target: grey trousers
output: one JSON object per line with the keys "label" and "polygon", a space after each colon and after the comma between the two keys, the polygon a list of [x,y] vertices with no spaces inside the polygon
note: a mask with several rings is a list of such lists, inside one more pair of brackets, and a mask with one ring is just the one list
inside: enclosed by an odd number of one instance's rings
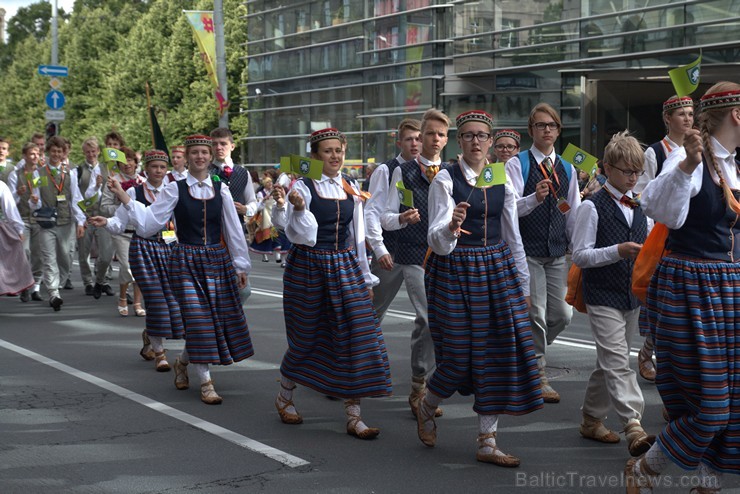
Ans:
{"label": "grey trousers", "polygon": [[59,296],[60,280],[68,280],[71,266],[70,247],[75,237],[76,225],[73,223],[65,225],[57,226],[47,229],[41,229],[40,234],[40,244],[43,262],[43,281],[49,297]]}
{"label": "grey trousers", "polygon": [[[88,224],[85,229],[85,235],[77,240],[78,244],[78,257],[83,284],[86,286],[98,283],[102,285],[106,283],[106,274],[110,265],[113,253],[111,234],[103,227],[96,227]],[[97,257],[94,268],[94,280],[90,257],[90,252],[93,238],[97,244]]]}
{"label": "grey trousers", "polygon": [[547,345],[551,344],[570,322],[572,317],[572,307],[564,301],[567,290],[567,278],[568,268],[565,256],[561,257],[547,258],[527,256],[527,261],[530,273],[530,295],[531,299],[530,320],[536,356],[539,358],[545,355]]}
{"label": "grey trousers", "polygon": [[40,241],[40,235],[41,227],[34,223],[24,222],[24,236],[23,245],[25,254],[31,267],[34,280],[36,286],[40,285],[43,272],[43,260]]}

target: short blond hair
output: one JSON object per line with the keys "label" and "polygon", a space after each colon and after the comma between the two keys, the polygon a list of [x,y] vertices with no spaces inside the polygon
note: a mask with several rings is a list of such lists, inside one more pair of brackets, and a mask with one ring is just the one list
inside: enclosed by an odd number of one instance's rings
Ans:
{"label": "short blond hair", "polygon": [[441,111],[434,108],[431,108],[424,113],[422,117],[421,126],[421,132],[423,133],[426,126],[427,122],[432,121],[438,121],[442,123],[449,128],[451,126],[451,122],[449,118]]}
{"label": "short blond hair", "polygon": [[644,167],[644,146],[634,137],[630,135],[629,130],[624,130],[613,135],[611,139],[605,148],[603,162],[608,165],[613,166],[621,161],[632,170],[641,171]]}
{"label": "short blond hair", "polygon": [[421,131],[421,122],[416,119],[406,118],[401,121],[398,127],[398,138],[400,139],[404,131],[408,131],[419,132]]}

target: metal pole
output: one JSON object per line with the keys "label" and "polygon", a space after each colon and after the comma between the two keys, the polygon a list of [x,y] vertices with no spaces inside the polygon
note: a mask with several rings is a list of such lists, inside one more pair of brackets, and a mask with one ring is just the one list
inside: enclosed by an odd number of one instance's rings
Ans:
{"label": "metal pole", "polygon": [[[226,69],[225,56],[224,16],[223,9],[223,0],[214,0],[214,21],[216,49],[216,61],[217,75],[219,83],[219,89],[225,101],[228,101],[228,95]],[[219,127],[228,127],[229,124],[228,109],[220,116],[219,123]]]}
{"label": "metal pole", "polygon": [[57,4],[57,0],[52,0],[52,11],[51,26],[52,40],[51,61],[51,65],[58,65],[58,21]]}

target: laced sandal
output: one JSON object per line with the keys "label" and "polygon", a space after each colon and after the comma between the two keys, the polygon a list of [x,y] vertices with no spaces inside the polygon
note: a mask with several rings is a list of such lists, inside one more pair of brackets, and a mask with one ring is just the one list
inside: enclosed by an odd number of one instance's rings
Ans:
{"label": "laced sandal", "polygon": [[648,349],[646,346],[647,342],[638,353],[638,370],[641,377],[647,381],[654,382],[656,378],[656,368],[652,356],[652,349]]}
{"label": "laced sandal", "polygon": [[176,360],[174,367],[175,377],[174,381],[175,387],[179,390],[187,390],[189,387],[189,380],[187,368],[187,364],[182,363],[178,356]]}
{"label": "laced sandal", "polygon": [[640,461],[640,469],[641,475],[635,474],[634,469],[636,464],[640,459],[644,459],[644,454],[638,458],[629,458],[625,467],[624,475],[626,490],[626,494],[640,494],[643,489],[648,489],[652,492],[652,481],[649,477],[658,475],[658,473],[651,470],[647,465],[645,461]]}
{"label": "laced sandal", "polygon": [[[408,400],[413,416],[417,417],[420,399],[425,388],[423,387],[420,389],[413,389],[409,396]],[[443,410],[438,406],[435,411],[435,418],[443,416]]]}
{"label": "laced sandal", "polygon": [[146,316],[146,310],[142,308],[141,303],[134,303],[133,306],[134,312],[137,317],[142,317]]}
{"label": "laced sandal", "polygon": [[[512,455],[506,454],[501,451],[495,443],[496,437],[496,432],[484,434],[479,434],[477,441],[478,441],[478,450],[476,453],[476,460],[481,462],[490,463],[500,466],[509,468],[518,467],[520,464],[520,459]],[[485,448],[490,448],[493,450],[490,453],[481,451]],[[486,441],[493,438],[494,442],[493,445]]]}
{"label": "laced sandal", "polygon": [[656,439],[655,435],[649,435],[645,432],[640,423],[633,419],[624,429],[626,439],[628,443],[628,448],[631,456],[637,457],[647,452],[655,441]]}
{"label": "laced sandal", "polygon": [[359,424],[363,422],[361,417],[362,416],[350,413],[348,407],[358,403],[356,400],[348,400],[345,403],[345,411],[348,417],[346,428],[347,434],[363,440],[368,440],[376,438],[381,431],[377,428],[371,428],[366,426],[366,428],[362,430],[358,429]]}
{"label": "laced sandal", "polygon": [[[434,447],[436,443],[437,429],[436,423],[433,416],[427,415],[426,408],[423,404],[426,393],[423,392],[418,402],[419,406],[416,418],[417,418],[417,428],[418,436],[422,443],[429,447]],[[431,422],[433,426],[431,430],[427,431],[426,426],[427,422]]]}
{"label": "laced sandal", "polygon": [[[124,298],[119,298],[118,304],[117,306],[118,312],[120,316],[124,317],[128,316],[128,307],[127,300]],[[125,303],[123,304],[125,305],[121,306],[121,302]]]}
{"label": "laced sandal", "polygon": [[[292,400],[286,400],[279,393],[275,401],[275,405],[281,420],[284,424],[294,425],[301,424],[303,420],[302,416],[297,411],[294,413],[288,412],[287,409],[292,406],[295,410],[295,406]],[[282,388],[291,391],[297,387],[287,388],[281,382],[280,384]]]}
{"label": "laced sandal", "polygon": [[146,329],[142,333],[143,346],[140,352],[140,355],[144,360],[149,361],[154,360],[155,354],[152,348],[150,340],[147,334]]}
{"label": "laced sandal", "polygon": [[583,413],[583,420],[580,426],[580,433],[582,437],[604,443],[612,444],[621,442],[618,434],[606,428],[600,420]]}
{"label": "laced sandal", "polygon": [[163,351],[159,353],[155,353],[155,368],[157,372],[167,372],[171,370],[170,364],[168,362],[165,355],[166,351]]}
{"label": "laced sandal", "polygon": [[216,392],[212,380],[209,380],[201,385],[201,400],[205,403],[211,405],[216,405],[221,404],[223,400]]}

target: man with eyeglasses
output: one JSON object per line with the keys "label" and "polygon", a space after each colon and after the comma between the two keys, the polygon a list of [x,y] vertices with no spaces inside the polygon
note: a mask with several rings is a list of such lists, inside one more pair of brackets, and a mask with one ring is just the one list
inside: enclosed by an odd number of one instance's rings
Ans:
{"label": "man with eyeglasses", "polygon": [[517,204],[521,234],[530,273],[530,294],[531,298],[530,317],[535,348],[542,385],[542,393],[545,403],[558,403],[561,397],[551,386],[546,376],[546,349],[569,324],[572,316],[572,307],[565,302],[568,266],[565,255],[571,241],[575,223],[575,211],[581,203],[576,172],[573,166],[555,153],[554,144],[560,134],[561,122],[559,115],[550,104],[540,103],[530,111],[528,131],[533,140],[533,147],[511,158],[506,164],[506,170],[518,195]]}
{"label": "man with eyeglasses", "polygon": [[493,145],[496,162],[501,162],[505,163],[515,155],[519,150],[521,139],[521,135],[516,131],[509,129],[500,129],[494,135],[494,145]]}

